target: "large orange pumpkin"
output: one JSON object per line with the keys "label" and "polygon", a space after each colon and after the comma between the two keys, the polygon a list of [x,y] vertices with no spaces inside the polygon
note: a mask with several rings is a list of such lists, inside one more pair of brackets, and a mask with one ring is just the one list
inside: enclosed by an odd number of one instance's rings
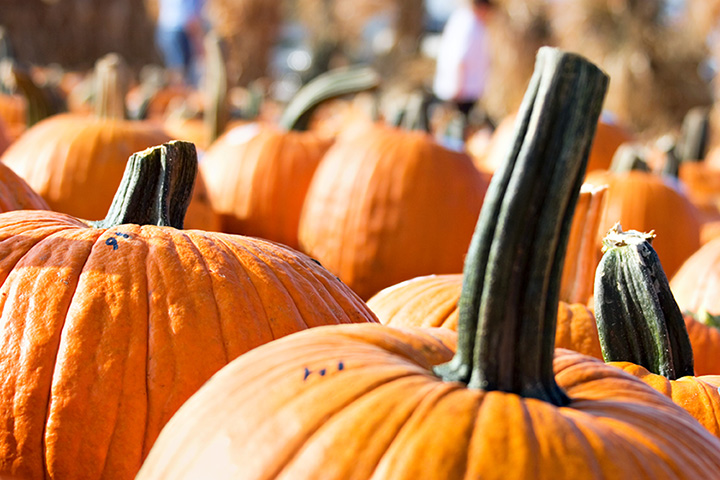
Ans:
{"label": "large orange pumpkin", "polygon": [[426,132],[404,130],[388,126],[376,125],[368,128],[362,135],[341,136],[322,159],[311,182],[301,214],[298,234],[301,250],[318,260],[365,299],[388,286],[421,275],[460,272],[487,186],[487,180],[476,170],[467,154],[450,150],[440,145]]}
{"label": "large orange pumpkin", "polygon": [[[150,123],[124,119],[124,88],[122,78],[122,63],[118,56],[108,56],[98,62],[97,71],[99,85],[96,116],[80,114],[60,114],[49,117],[28,129],[20,140],[13,143],[0,158],[2,162],[10,167],[44,198],[53,210],[90,220],[102,219],[109,207],[122,177],[128,157],[133,153],[170,140],[169,135],[160,128]],[[213,230],[217,229],[217,220],[207,202],[202,197],[203,188],[199,187],[190,209],[189,227]]]}
{"label": "large orange pumpkin", "polygon": [[683,316],[671,293],[669,285],[657,255],[650,244],[653,236],[634,231],[624,232],[618,227],[609,232],[604,241],[605,252],[597,271],[595,294],[598,332],[604,360],[638,377],[683,407],[716,437],[720,437],[720,375],[694,376],[693,352]]}
{"label": "large orange pumpkin", "polygon": [[327,324],[375,321],[373,315],[354,293],[311,259],[295,251],[259,239],[180,228],[197,166],[193,145],[176,142],[133,155],[117,196],[106,219],[91,226],[69,215],[46,211],[16,211],[0,215],[0,474],[23,478],[91,479],[133,479],[161,428],[178,407],[217,370],[239,355],[259,345],[301,329]]}
{"label": "large orange pumpkin", "polygon": [[553,341],[560,269],[567,232],[607,79],[576,56],[552,56],[553,49],[542,49],[519,119],[522,124],[553,126],[529,131],[522,146],[494,176],[465,267],[468,274],[455,358],[446,343],[426,332],[400,330],[378,326],[323,327],[288,337],[256,349],[223,369],[183,406],[163,430],[138,476],[138,480],[163,478],[330,479],[422,480],[483,478],[576,480],[623,478],[642,479],[701,478],[720,469],[720,443],[677,405],[628,374],[577,353],[559,350],[553,363]]}

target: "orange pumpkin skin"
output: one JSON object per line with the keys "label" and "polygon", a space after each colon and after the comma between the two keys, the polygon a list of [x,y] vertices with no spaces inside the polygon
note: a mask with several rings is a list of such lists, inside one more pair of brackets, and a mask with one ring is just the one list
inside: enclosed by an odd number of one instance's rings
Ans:
{"label": "orange pumpkin skin", "polygon": [[487,180],[477,171],[468,155],[446,149],[425,133],[380,126],[367,127],[362,134],[341,136],[322,159],[311,182],[301,214],[298,234],[301,250],[318,260],[365,299],[386,287],[417,276],[460,272],[487,187]]}
{"label": "orange pumpkin skin", "polygon": [[302,206],[313,175],[322,157],[333,142],[310,132],[284,131],[268,123],[251,123],[238,126],[225,133],[212,144],[205,154],[200,165],[201,173],[208,188],[212,207],[220,215],[221,231],[256,236],[279,242],[298,249],[298,227]]}
{"label": "orange pumpkin skin", "polygon": [[555,379],[573,400],[566,408],[508,393],[469,389],[457,382],[442,382],[429,368],[452,357],[452,342],[437,337],[439,330],[401,329],[357,325],[344,327],[324,327],[296,334],[259,348],[229,364],[184,405],[164,429],[138,475],[138,480],[165,478],[211,478],[276,479],[456,479],[479,478],[577,480],[627,478],[639,479],[700,478],[720,467],[719,442],[676,405],[634,377],[594,359],[566,350],[556,350]]}
{"label": "orange pumpkin skin", "polygon": [[[462,274],[449,274],[418,277],[384,289],[368,300],[367,304],[383,324],[393,327],[442,327],[457,331],[459,314],[457,307],[462,285]],[[587,306],[577,303],[571,304],[561,301],[558,308],[555,344],[556,348],[567,348],[602,360],[594,314]]]}
{"label": "orange pumpkin skin", "polygon": [[375,321],[372,314],[354,293],[306,256],[269,242],[251,238],[193,230],[127,224],[107,229],[88,228],[86,224],[65,214],[37,210],[0,213],[0,410],[0,473],[23,478],[132,479],[165,422],[186,399],[216,371],[237,356],[261,344],[295,331],[323,324]]}
{"label": "orange pumpkin skin", "polygon": [[700,247],[701,216],[699,211],[683,193],[657,175],[648,172],[634,171],[618,174],[605,171],[594,171],[587,175],[586,182],[595,185],[607,184],[606,201],[597,235],[598,246],[602,245],[602,239],[614,224],[619,222],[625,230],[649,231],[654,230],[657,236],[653,244],[669,279],[679,269],[683,262]]}
{"label": "orange pumpkin skin", "polygon": [[689,412],[695,419],[716,437],[720,437],[720,390],[720,376],[716,375],[692,376],[686,376],[672,381],[661,375],[651,373],[643,367],[629,362],[612,362],[608,364],[631,374],[665,395]]}
{"label": "orange pumpkin skin", "polygon": [[701,376],[720,374],[720,329],[703,323],[686,314],[684,317],[686,326],[693,350],[693,354],[695,374]]}
{"label": "orange pumpkin skin", "polygon": [[[0,159],[26,181],[36,192],[42,196],[53,210],[89,220],[97,220],[105,216],[122,177],[129,156],[133,153],[170,140],[167,133],[150,123],[115,119],[101,119],[91,116],[72,114],[59,114],[43,120],[26,131],[22,138],[12,144]],[[187,227],[211,230],[218,226],[211,210],[195,199],[191,203]],[[201,223],[193,223],[195,209],[202,210]]]}
{"label": "orange pumpkin skin", "polygon": [[21,178],[5,165],[0,162],[0,212],[4,212],[14,210],[34,209],[47,210],[49,208],[45,201]]}
{"label": "orange pumpkin skin", "polygon": [[0,94],[0,116],[4,121],[10,141],[15,141],[27,128],[27,113],[28,107],[26,98],[19,94]]}
{"label": "orange pumpkin skin", "polygon": [[720,286],[720,238],[716,238],[709,241],[700,248],[682,264],[681,268],[671,277],[670,285],[674,296],[682,311],[699,312],[706,311],[714,315],[720,314],[720,295],[718,294]]}

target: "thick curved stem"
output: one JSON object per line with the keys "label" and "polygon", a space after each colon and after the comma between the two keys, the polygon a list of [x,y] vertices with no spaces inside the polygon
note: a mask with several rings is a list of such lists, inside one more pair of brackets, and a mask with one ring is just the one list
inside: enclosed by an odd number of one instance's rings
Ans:
{"label": "thick curved stem", "polygon": [[555,382],[552,366],[558,298],[564,255],[573,214],[609,77],[580,56],[545,47],[539,50],[535,70],[519,113],[511,149],[505,162],[493,177],[465,263],[463,286],[459,303],[460,310],[458,352],[450,363],[437,367],[436,371],[443,379],[463,381],[473,388],[511,392],[561,405],[569,400]]}
{"label": "thick curved stem", "polygon": [[604,255],[597,270],[595,286],[595,311],[600,343],[605,361],[628,361],[642,366],[654,373],[662,375],[672,380],[694,373],[693,354],[683,316],[671,292],[668,282],[657,255],[650,243],[654,235],[633,231],[623,232],[617,224],[604,239]]}
{"label": "thick curved stem", "polygon": [[188,142],[175,141],[147,149],[132,155],[129,160],[122,180],[105,220],[89,223],[96,228],[106,228],[123,224],[169,226],[182,229],[186,211],[190,201],[197,170],[197,156],[194,144]]}

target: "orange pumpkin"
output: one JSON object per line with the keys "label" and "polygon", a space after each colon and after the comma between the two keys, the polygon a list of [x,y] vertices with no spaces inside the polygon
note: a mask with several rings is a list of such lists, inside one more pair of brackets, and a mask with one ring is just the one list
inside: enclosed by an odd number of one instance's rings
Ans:
{"label": "orange pumpkin", "polygon": [[0,212],[5,212],[13,210],[23,210],[27,209],[31,210],[35,209],[46,210],[49,208],[45,201],[21,178],[8,167],[0,162]]}
{"label": "orange pumpkin", "polygon": [[226,132],[209,147],[201,164],[201,173],[208,186],[212,207],[220,215],[221,231],[263,237],[298,249],[298,228],[301,210],[313,175],[321,159],[334,140],[312,131],[306,131],[314,110],[324,101],[342,95],[373,88],[379,80],[376,73],[368,69],[350,70],[341,69],[325,73],[304,86],[287,106],[278,125],[262,122],[255,122],[237,126]]}
{"label": "orange pumpkin", "polygon": [[[101,86],[97,115],[65,114],[54,115],[38,123],[26,131],[22,139],[12,144],[0,159],[26,181],[38,193],[44,198],[53,210],[86,219],[95,220],[103,217],[107,211],[122,177],[128,157],[134,152],[171,140],[169,135],[158,127],[150,123],[123,119],[124,111],[121,60],[114,55],[99,60],[97,68],[98,80]],[[208,204],[203,202],[199,195],[205,189],[198,187],[198,195],[190,207],[192,220],[189,227],[213,230],[217,229],[217,220]],[[203,213],[195,215],[195,209]]]}
{"label": "orange pumpkin", "polygon": [[586,182],[595,185],[609,185],[605,204],[596,238],[597,246],[601,245],[603,237],[616,222],[622,224],[624,228],[642,231],[654,230],[657,235],[654,246],[668,276],[672,277],[686,259],[700,247],[701,215],[697,207],[692,204],[687,196],[674,184],[662,177],[653,173],[641,171],[618,172],[597,171],[588,173]]}
{"label": "orange pumpkin", "polygon": [[305,328],[327,324],[375,321],[374,316],[354,293],[311,259],[295,251],[258,239],[194,230],[180,230],[197,166],[194,145],[177,142],[134,154],[108,217],[92,226],[69,215],[47,211],[19,211],[0,214],[0,412],[0,475],[29,478],[133,479],[160,430],[178,407],[216,371],[238,355],[271,340]]}
{"label": "orange pumpkin", "polygon": [[301,214],[298,234],[301,250],[316,258],[363,298],[368,298],[387,286],[421,275],[460,272],[465,255],[487,186],[487,181],[474,167],[469,155],[447,149],[436,142],[427,132],[401,130],[394,127],[377,125],[370,127],[361,135],[340,136],[322,159],[311,182]]}
{"label": "orange pumpkin", "polygon": [[523,132],[523,145],[495,177],[482,211],[465,268],[468,275],[455,357],[447,342],[430,332],[365,325],[317,328],[278,340],[242,356],[212,378],[167,424],[139,473],[137,479],[209,477],[255,479],[448,479],[488,478],[581,480],[603,478],[698,478],[720,469],[720,443],[677,405],[626,373],[574,352],[560,351],[553,362],[553,337],[560,267],[574,204],[607,80],[597,69],[576,72],[589,66],[574,55],[557,55],[549,48],[542,49],[519,119],[554,127]]}

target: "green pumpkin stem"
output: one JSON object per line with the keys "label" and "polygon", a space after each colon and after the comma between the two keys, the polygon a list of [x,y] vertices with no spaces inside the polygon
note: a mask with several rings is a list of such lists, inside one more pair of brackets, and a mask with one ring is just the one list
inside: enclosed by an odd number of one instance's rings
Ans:
{"label": "green pumpkin stem", "polygon": [[103,57],[96,62],[94,73],[95,75],[95,115],[100,118],[121,120],[127,118],[126,112],[125,101],[126,96],[129,86],[129,72],[127,66],[122,58],[116,54],[112,53]]}
{"label": "green pumpkin stem", "polygon": [[107,228],[123,224],[169,226],[181,229],[190,200],[197,171],[197,155],[194,143],[175,141],[150,148],[132,155],[129,160],[122,180],[105,219],[90,224],[97,228]]}
{"label": "green pumpkin stem", "polygon": [[584,177],[586,164],[609,78],[594,65],[580,56],[543,46],[538,52],[534,73],[519,112],[512,144],[505,162],[493,176],[465,262],[463,285],[459,302],[458,352],[449,363],[438,366],[435,371],[444,380],[465,382],[470,388],[505,391],[562,405],[570,401],[554,380],[553,364],[556,319],[563,262],[574,209]]}
{"label": "green pumpkin stem", "polygon": [[304,131],[308,129],[311,117],[316,108],[324,101],[354,93],[376,89],[380,84],[380,77],[376,71],[369,67],[361,67],[340,68],[323,73],[301,87],[285,108],[278,124],[286,130]]}
{"label": "green pumpkin stem", "polygon": [[595,313],[601,347],[605,361],[627,361],[643,366],[651,372],[674,380],[681,377],[694,374],[693,354],[683,316],[671,292],[668,282],[657,255],[650,243],[654,235],[633,231],[623,232],[617,224],[604,239],[604,254],[596,272],[595,289]]}

